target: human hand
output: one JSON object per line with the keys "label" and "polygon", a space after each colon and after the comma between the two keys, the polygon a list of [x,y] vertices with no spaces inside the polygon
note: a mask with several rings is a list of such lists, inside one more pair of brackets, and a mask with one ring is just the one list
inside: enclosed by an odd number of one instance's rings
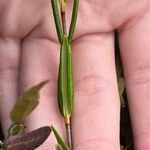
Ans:
{"label": "human hand", "polygon": [[[115,69],[114,54],[114,29],[118,29],[121,54],[124,70],[131,117],[134,136],[135,150],[146,150],[150,149],[150,135],[149,131],[150,121],[149,117],[150,105],[148,102],[149,94],[150,54],[149,50],[150,48],[149,40],[150,26],[150,4],[149,0],[118,1],[86,0],[81,0],[80,4],[76,32],[72,45],[73,51],[75,90],[75,106],[72,121],[73,141],[75,150],[82,150],[87,149],[94,150],[99,148],[105,150],[119,150],[119,114],[120,106]],[[50,81],[41,94],[40,104],[36,110],[32,113],[26,122],[31,130],[44,125],[54,124],[64,136],[64,130],[63,121],[58,110],[56,93],[57,77],[59,58],[59,46],[56,35],[52,12],[49,0],[1,0],[0,3],[0,68],[0,117],[5,135],[10,124],[9,113],[13,106],[18,96],[28,88],[41,81],[47,79]],[[55,143],[55,139],[48,139],[46,143],[38,149],[41,150],[53,149]],[[73,1],[69,1],[67,12],[67,23],[68,25],[71,12],[70,7]]]}

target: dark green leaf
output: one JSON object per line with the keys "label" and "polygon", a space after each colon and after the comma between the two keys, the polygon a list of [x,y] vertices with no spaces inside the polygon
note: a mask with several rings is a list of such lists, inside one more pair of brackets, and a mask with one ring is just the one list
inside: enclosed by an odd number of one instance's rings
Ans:
{"label": "dark green leaf", "polygon": [[69,148],[67,144],[65,142],[57,131],[52,125],[51,128],[55,136],[58,143],[58,147],[56,148],[60,148],[57,150],[69,150]]}
{"label": "dark green leaf", "polygon": [[60,17],[58,9],[57,1],[58,2],[57,0],[51,0],[52,7],[54,19],[57,33],[58,38],[60,43],[62,43],[63,35],[63,30]]}
{"label": "dark green leaf", "polygon": [[44,126],[46,127],[42,127],[33,131],[23,135],[15,139],[9,140],[7,141],[5,146],[6,148],[6,150],[33,150],[38,147],[47,139],[51,132],[51,128],[48,126]]}
{"label": "dark green leaf", "polygon": [[17,101],[10,115],[12,122],[15,122],[16,124],[20,124],[26,117],[28,115],[35,109],[39,102],[38,99],[39,101],[39,93],[40,89],[49,81],[45,81],[31,88],[24,93]]}
{"label": "dark green leaf", "polygon": [[77,18],[79,5],[79,0],[74,0],[73,9],[72,15],[71,22],[69,30],[69,35],[68,36],[69,42],[70,44],[75,30]]}
{"label": "dark green leaf", "polygon": [[69,119],[70,118],[72,114],[73,104],[73,81],[72,64],[72,60],[71,47],[68,42],[68,38],[65,36],[64,35],[63,42],[63,43],[61,48],[59,72],[58,81],[58,102],[60,110],[62,114],[65,118],[65,119]]}

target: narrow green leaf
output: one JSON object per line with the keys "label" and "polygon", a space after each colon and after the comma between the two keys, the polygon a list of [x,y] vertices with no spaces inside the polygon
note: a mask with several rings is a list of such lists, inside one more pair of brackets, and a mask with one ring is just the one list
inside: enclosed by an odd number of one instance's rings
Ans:
{"label": "narrow green leaf", "polygon": [[53,126],[51,126],[51,130],[52,130],[54,134],[58,144],[57,148],[60,148],[57,150],[69,150],[69,147],[68,146],[60,135],[57,131]]}
{"label": "narrow green leaf", "polygon": [[68,36],[69,42],[70,44],[75,30],[77,20],[78,12],[79,4],[79,0],[74,0],[73,9],[72,15],[71,22],[69,30],[69,35]]}
{"label": "narrow green leaf", "polygon": [[17,101],[13,109],[10,114],[10,115],[12,122],[17,123],[15,124],[20,124],[26,117],[27,116],[36,108],[39,102],[39,100],[38,102],[40,95],[39,97],[39,93],[40,89],[49,81],[44,81],[38,84],[39,85],[34,86],[25,92]]}
{"label": "narrow green leaf", "polygon": [[115,62],[116,60],[116,65],[117,79],[119,79],[121,77],[123,77],[123,70],[121,61],[120,54],[118,52],[116,55]]}
{"label": "narrow green leaf", "polygon": [[119,93],[122,107],[123,106],[124,107],[126,103],[125,102],[124,98],[123,97],[123,93],[125,89],[125,82],[123,77],[120,77],[118,81],[118,85]]}
{"label": "narrow green leaf", "polygon": [[58,7],[57,1],[58,2],[57,0],[51,0],[52,7],[54,19],[57,33],[58,38],[60,43],[62,43],[63,35],[63,30],[62,26],[59,12]]}
{"label": "narrow green leaf", "polygon": [[38,147],[47,139],[51,132],[51,128],[48,126],[44,126],[46,127],[42,127],[31,132],[25,134],[14,139],[9,140],[7,141],[5,146],[6,150],[33,150]]}
{"label": "narrow green leaf", "polygon": [[71,115],[72,115],[73,103],[73,92],[74,94],[73,85],[73,81],[72,64],[72,60],[71,47],[68,42],[68,38],[65,36],[64,35],[63,42],[63,43],[61,47],[60,58],[59,74],[58,77],[58,102],[60,110],[65,119],[70,119]]}

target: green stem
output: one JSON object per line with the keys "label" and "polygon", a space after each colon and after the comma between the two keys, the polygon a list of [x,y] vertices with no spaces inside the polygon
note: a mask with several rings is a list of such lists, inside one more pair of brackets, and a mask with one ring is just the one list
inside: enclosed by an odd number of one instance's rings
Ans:
{"label": "green stem", "polygon": [[54,18],[55,23],[56,27],[57,35],[60,43],[62,43],[63,35],[63,31],[60,17],[58,9],[57,0],[51,0],[52,7]]}
{"label": "green stem", "polygon": [[70,44],[75,30],[77,20],[78,12],[79,4],[79,0],[74,0],[73,9],[72,15],[71,22],[69,30],[69,35],[68,36],[69,42]]}
{"label": "green stem", "polygon": [[78,12],[79,2],[79,0],[74,0],[72,15],[70,27],[69,32],[69,34],[67,34],[66,17],[66,6],[67,0],[60,0],[60,6],[61,20],[60,18],[58,9],[57,0],[51,0],[53,9],[54,17],[55,22],[58,36],[61,45],[60,58],[59,72],[58,79],[58,102],[60,110],[65,119],[65,123],[66,129],[67,140],[70,150],[72,150],[72,142],[71,125],[70,118],[72,114],[73,102],[73,82],[72,63],[71,44],[72,38],[75,30]]}
{"label": "green stem", "polygon": [[[73,101],[73,84],[72,61],[71,47],[68,43],[68,38],[64,35],[63,43],[60,52],[60,64],[59,68],[58,83],[58,100],[59,108],[61,113],[64,118],[65,122],[66,125],[70,124],[70,116],[72,115]],[[71,128],[66,128],[67,138],[69,140],[66,142],[70,144],[68,145],[72,145],[71,132]]]}

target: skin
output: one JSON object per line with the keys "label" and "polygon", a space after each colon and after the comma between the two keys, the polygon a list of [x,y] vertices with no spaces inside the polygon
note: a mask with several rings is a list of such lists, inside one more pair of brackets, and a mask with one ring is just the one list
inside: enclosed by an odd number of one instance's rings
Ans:
{"label": "skin", "polygon": [[[72,126],[74,150],[80,150],[87,149],[94,150],[98,148],[105,150],[119,150],[119,124],[120,106],[115,69],[114,54],[114,30],[118,30],[120,50],[125,76],[127,92],[128,97],[134,137],[135,150],[150,150],[150,105],[149,101],[150,97],[149,91],[150,85],[150,31],[150,0],[111,0],[80,0],[79,12],[76,31],[72,45],[73,50],[75,90],[75,106],[72,121]],[[59,46],[56,34],[50,2],[50,0],[1,0],[0,3],[0,91],[0,117],[4,133],[6,134],[7,129],[10,124],[9,113],[13,106],[18,96],[28,88],[38,83],[42,80],[49,79],[50,82],[44,88],[41,93],[40,105],[29,117],[26,121],[30,131],[43,125],[47,125],[51,124],[55,125],[62,134],[65,134],[62,118],[59,113],[56,96],[57,95],[56,88],[59,59]],[[54,149],[55,139],[51,137],[37,150]],[[67,25],[69,25],[69,19],[71,15],[70,8],[72,4],[72,0],[70,0],[67,9]]]}

